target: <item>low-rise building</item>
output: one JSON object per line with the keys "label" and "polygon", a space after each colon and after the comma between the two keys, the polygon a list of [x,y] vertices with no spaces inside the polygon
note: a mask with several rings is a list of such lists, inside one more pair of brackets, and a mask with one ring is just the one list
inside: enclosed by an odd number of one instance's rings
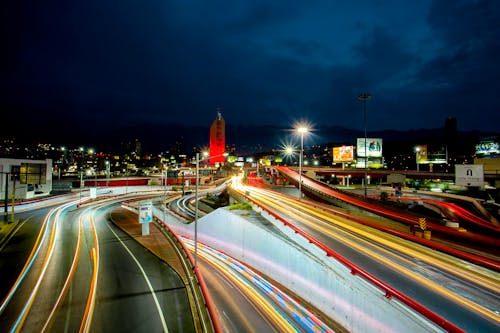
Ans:
{"label": "low-rise building", "polygon": [[0,158],[0,199],[5,201],[6,195],[9,200],[14,195],[16,199],[30,199],[49,195],[52,190],[52,159],[41,160],[19,159]]}

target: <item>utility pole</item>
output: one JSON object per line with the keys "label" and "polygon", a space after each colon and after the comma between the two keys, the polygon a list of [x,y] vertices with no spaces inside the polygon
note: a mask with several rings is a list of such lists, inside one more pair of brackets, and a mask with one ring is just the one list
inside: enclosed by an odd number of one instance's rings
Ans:
{"label": "utility pole", "polygon": [[363,102],[363,115],[364,137],[364,147],[365,161],[364,170],[365,168],[364,177],[364,195],[365,201],[367,198],[367,180],[368,164],[368,160],[367,139],[367,127],[366,122],[367,124],[366,117],[366,101],[370,99],[371,99],[372,95],[365,93],[358,95],[358,100],[364,101]]}
{"label": "utility pole", "polygon": [[10,172],[2,172],[5,178],[5,188],[4,207],[4,219],[5,223],[7,221],[8,213],[8,178],[10,174]]}

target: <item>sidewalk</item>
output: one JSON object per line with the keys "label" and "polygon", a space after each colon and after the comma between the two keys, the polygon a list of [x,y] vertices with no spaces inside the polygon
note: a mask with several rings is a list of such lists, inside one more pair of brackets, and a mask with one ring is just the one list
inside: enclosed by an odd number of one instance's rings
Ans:
{"label": "sidewalk", "polygon": [[118,227],[163,261],[173,268],[179,275],[185,284],[188,284],[188,279],[187,275],[183,269],[182,264],[173,246],[170,242],[154,224],[150,222],[150,234],[146,236],[142,236],[142,226],[138,221],[137,214],[123,208],[117,208],[110,213],[110,221]]}

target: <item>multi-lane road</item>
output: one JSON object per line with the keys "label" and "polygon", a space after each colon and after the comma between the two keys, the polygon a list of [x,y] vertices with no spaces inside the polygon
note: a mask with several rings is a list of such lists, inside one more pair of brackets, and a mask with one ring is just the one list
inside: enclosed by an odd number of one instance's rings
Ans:
{"label": "multi-lane road", "polygon": [[18,214],[19,228],[1,245],[0,260],[0,269],[2,276],[0,283],[0,332],[36,331],[73,332],[101,331],[194,332],[195,328],[185,287],[176,272],[108,221],[108,212],[119,204],[119,199],[90,203],[77,208],[77,202],[70,202],[52,207]]}
{"label": "multi-lane road", "polygon": [[497,272],[482,268],[414,243],[362,225],[340,216],[333,209],[273,191],[240,185],[237,189],[241,195],[246,195],[255,202],[279,214],[299,228],[342,256],[366,270],[370,273],[443,317],[468,330],[489,331],[498,329],[500,322],[498,311],[500,307],[500,276]]}
{"label": "multi-lane road", "polygon": [[[43,332],[132,331],[195,332],[195,325],[185,285],[174,270],[109,221],[109,213],[123,201],[124,197],[111,197],[79,205],[78,201],[67,200],[56,205],[15,214],[19,220],[9,237],[2,238],[0,244],[0,332]],[[301,200],[273,191],[244,186],[234,182],[234,188],[243,196],[279,215],[347,259],[421,304],[467,331],[496,331],[500,325],[498,310],[500,306],[500,278],[499,273],[464,261],[360,224],[341,216],[332,208]],[[281,290],[245,265],[200,243],[198,250],[200,270],[208,286],[224,331],[264,331],[274,332],[331,330],[320,319]],[[193,197],[178,201],[188,216]],[[127,199],[136,199],[145,195],[128,194]],[[193,247],[189,240],[184,240],[187,247]]]}

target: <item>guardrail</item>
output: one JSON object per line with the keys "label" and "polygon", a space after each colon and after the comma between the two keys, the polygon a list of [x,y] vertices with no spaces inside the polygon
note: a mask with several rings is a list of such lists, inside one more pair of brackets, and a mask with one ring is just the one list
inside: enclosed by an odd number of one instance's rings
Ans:
{"label": "guardrail", "polygon": [[[401,222],[411,226],[418,224],[418,217],[410,215],[394,210],[390,210],[386,208],[382,208],[374,204],[351,195],[346,194],[339,190],[325,187],[324,184],[318,181],[307,177],[303,177],[302,188],[303,192],[309,191],[313,195],[317,195],[318,197],[329,198],[342,201],[354,206],[364,209],[380,216]],[[429,229],[436,233],[445,234],[460,239],[491,246],[497,246],[498,242],[497,238],[475,233],[468,232],[466,233],[428,221]],[[287,172],[287,168],[279,167],[280,172],[281,172],[288,176],[292,175]],[[314,188],[309,183],[315,184],[322,187],[322,189]],[[330,191],[330,193],[325,193],[325,190]]]}
{"label": "guardrail", "polygon": [[214,332],[219,333],[223,332],[221,324],[217,315],[216,308],[214,303],[210,296],[208,289],[204,280],[200,272],[198,267],[194,267],[194,261],[193,257],[190,252],[185,245],[179,238],[171,229],[160,217],[154,216],[155,219],[161,228],[168,230],[169,235],[175,238],[177,244],[181,246],[182,250],[187,257],[189,261],[195,275],[198,283],[200,287],[204,301],[210,317]]}
{"label": "guardrail", "polygon": [[313,237],[303,231],[285,219],[268,208],[258,203],[254,200],[246,195],[233,189],[229,189],[232,193],[242,197],[256,206],[263,210],[277,220],[281,222],[287,227],[293,230],[295,233],[300,235],[325,252],[326,256],[331,257],[350,269],[351,274],[360,276],[367,281],[381,290],[385,293],[385,297],[389,299],[394,298],[398,300],[431,321],[449,332],[466,332],[460,328],[434,312],[395,289],[337,253]]}

